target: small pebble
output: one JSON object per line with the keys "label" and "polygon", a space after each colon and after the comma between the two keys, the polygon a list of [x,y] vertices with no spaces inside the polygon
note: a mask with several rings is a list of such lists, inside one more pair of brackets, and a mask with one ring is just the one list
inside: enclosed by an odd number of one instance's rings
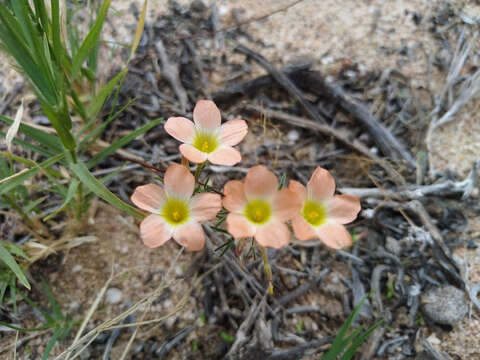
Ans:
{"label": "small pebble", "polygon": [[464,292],[461,290],[453,286],[448,285],[446,286],[433,288],[425,292],[421,299],[423,311],[429,318],[437,323],[445,325],[454,325],[460,321],[468,313],[468,307]]}
{"label": "small pebble", "polygon": [[287,139],[288,139],[290,143],[295,143],[300,137],[300,135],[298,131],[294,130],[290,130],[287,134]]}
{"label": "small pebble", "polygon": [[106,293],[106,299],[107,303],[112,304],[116,304],[120,302],[122,300],[123,294],[121,290],[117,288],[109,288]]}
{"label": "small pebble", "polygon": [[80,272],[83,268],[83,266],[79,264],[75,265],[72,269],[72,272],[77,273],[75,272]]}

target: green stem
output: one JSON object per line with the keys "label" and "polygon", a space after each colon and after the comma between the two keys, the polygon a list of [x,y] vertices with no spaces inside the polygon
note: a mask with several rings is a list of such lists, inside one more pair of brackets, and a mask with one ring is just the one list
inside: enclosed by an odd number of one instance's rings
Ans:
{"label": "green stem", "polygon": [[264,269],[266,276],[267,281],[269,285],[269,291],[272,296],[273,294],[273,279],[271,267],[268,258],[267,253],[265,248],[261,246],[259,246],[262,256],[264,263]]}
{"label": "green stem", "polygon": [[200,177],[201,172],[203,169],[206,163],[206,160],[204,163],[198,164],[195,173],[195,182],[197,185]]}

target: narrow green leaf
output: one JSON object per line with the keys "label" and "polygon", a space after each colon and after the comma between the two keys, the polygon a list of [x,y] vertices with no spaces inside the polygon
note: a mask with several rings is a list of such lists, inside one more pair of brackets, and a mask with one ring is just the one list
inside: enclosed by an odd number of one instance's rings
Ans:
{"label": "narrow green leaf", "polygon": [[3,245],[4,244],[0,243],[0,259],[17,277],[20,282],[28,289],[30,289],[30,285],[23,271],[19,265],[17,263],[13,257]]}
{"label": "narrow green leaf", "polygon": [[112,205],[130,214],[139,218],[143,218],[145,216],[135,208],[127,204],[120,199],[109,190],[97,179],[92,175],[85,164],[79,161],[75,164],[71,164],[70,167],[71,169],[80,180],[84,184],[94,193]]}
{"label": "narrow green leaf", "polygon": [[[54,135],[24,123],[21,123],[20,126],[19,131],[32,139],[38,141],[42,145],[52,150],[56,153],[62,152],[63,150],[62,145],[59,140],[57,136]],[[0,114],[0,121],[2,121],[9,125],[13,124],[13,120]]]}
{"label": "narrow green leaf", "polygon": [[62,314],[61,309],[59,305],[53,296],[53,295],[50,289],[44,279],[42,279],[42,286],[47,297],[52,307],[53,312],[55,316],[55,320],[60,321],[64,319],[64,315]]}
{"label": "narrow green leaf", "polygon": [[[83,146],[89,142],[93,142],[101,135],[108,125],[114,120],[127,108],[137,100],[135,99],[131,99],[124,105],[114,114],[108,117],[103,123],[96,127],[83,138],[80,143],[79,146],[80,149],[85,149],[90,146]],[[87,129],[93,122],[94,118],[91,119],[93,120],[89,121],[90,125],[88,124],[83,127],[77,136],[77,137],[87,130]]]}
{"label": "narrow green leaf", "polygon": [[48,360],[48,357],[55,344],[58,340],[63,331],[62,327],[57,327],[54,333],[48,343],[42,356],[42,360]]}
{"label": "narrow green leaf", "polygon": [[54,55],[58,64],[60,64],[63,51],[63,47],[61,41],[60,13],[59,0],[51,0],[51,7],[52,29],[53,47],[54,51]]}
{"label": "narrow green leaf", "polygon": [[344,349],[344,343],[345,337],[347,332],[358,315],[366,299],[366,295],[360,302],[354,310],[349,316],[339,330],[333,341],[330,349],[327,353],[322,356],[321,360],[335,360],[340,351]]}
{"label": "narrow green leaf", "polygon": [[90,124],[95,120],[98,114],[102,108],[105,102],[108,98],[113,92],[118,82],[124,74],[125,70],[120,72],[105,85],[102,88],[95,96],[95,97],[86,109],[87,117],[89,120]]}
{"label": "narrow green leaf", "polygon": [[32,168],[21,171],[7,178],[0,180],[0,195],[4,194],[16,187],[37,174],[43,169],[47,168],[60,160],[66,155],[62,154],[58,154]]}
{"label": "narrow green leaf", "polygon": [[50,106],[46,103],[40,101],[44,112],[53,126],[57,132],[59,138],[62,143],[63,147],[69,150],[74,151],[76,147],[75,140],[68,128],[71,127],[71,121],[67,110],[65,108],[60,112],[56,111]]}
{"label": "narrow green leaf", "polygon": [[101,162],[104,159],[115,152],[115,151],[129,143],[137,137],[143,134],[149,130],[163,121],[163,118],[157,118],[138,129],[133,131],[129,134],[123,137],[111,145],[107,148],[103,150],[88,162],[87,166],[90,168]]}
{"label": "narrow green leaf", "polygon": [[70,183],[68,189],[65,199],[61,206],[43,219],[44,221],[48,221],[49,220],[63,210],[73,199],[79,184],[79,182],[77,179],[73,179]]}
{"label": "narrow green leaf", "polygon": [[91,28],[89,33],[80,46],[72,61],[72,79],[75,79],[81,69],[82,65],[96,45],[98,43],[100,34],[111,2],[111,0],[105,0],[102,5],[98,14],[97,18],[95,22]]}
{"label": "narrow green leaf", "polygon": [[375,324],[366,331],[361,335],[354,341],[343,355],[342,354],[341,360],[349,360],[353,358],[355,354],[357,349],[361,346],[368,336],[379,326],[385,321],[383,319]]}
{"label": "narrow green leaf", "polygon": [[[27,149],[35,152],[46,157],[50,157],[54,154],[38,146],[32,144],[21,139],[15,138],[14,137],[13,142],[13,143],[19,145],[25,149]],[[0,137],[6,138],[6,135],[4,132],[0,131]],[[2,177],[0,173],[0,175],[0,180]]]}
{"label": "narrow green leaf", "polygon": [[21,28],[17,21],[1,1],[0,3],[0,32],[2,35],[0,41],[9,54],[15,59],[21,69],[31,81],[37,94],[46,102],[52,105],[56,104],[57,100],[56,94],[45,68],[36,62],[38,60],[32,51],[36,50],[30,46],[25,38]]}
{"label": "narrow green leaf", "polygon": [[28,214],[29,213],[34,210],[37,206],[49,198],[48,196],[44,196],[34,201],[32,201],[26,205],[23,209],[24,213]]}
{"label": "narrow green leaf", "polygon": [[28,258],[22,248],[12,243],[4,243],[5,248],[12,254],[18,257],[20,257],[26,260],[28,260]]}

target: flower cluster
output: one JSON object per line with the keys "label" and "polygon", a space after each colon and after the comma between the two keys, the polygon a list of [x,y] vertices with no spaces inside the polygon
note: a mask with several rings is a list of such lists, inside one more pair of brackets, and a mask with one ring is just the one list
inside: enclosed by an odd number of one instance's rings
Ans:
{"label": "flower cluster", "polygon": [[[220,194],[204,192],[195,194],[195,182],[198,178],[198,174],[194,177],[186,166],[172,163],[165,172],[163,188],[154,184],[143,185],[136,188],[130,200],[137,206],[150,213],[142,222],[140,226],[141,237],[145,245],[154,248],[162,245],[171,238],[189,250],[198,251],[204,247],[206,237],[200,223],[214,219],[223,207],[228,211],[226,222],[227,231],[236,239],[254,238],[261,247],[280,248],[288,244],[291,238],[290,224],[296,238],[302,241],[318,238],[331,248],[337,249],[350,245],[352,240],[344,225],[355,220],[361,208],[357,197],[349,195],[335,195],[335,181],[329,172],[321,167],[317,167],[306,186],[294,180],[290,181],[288,188],[280,189],[276,175],[265,166],[259,165],[250,168],[244,181],[234,180],[228,181],[223,188],[223,200]],[[248,132],[246,121],[240,119],[230,120],[221,125],[221,115],[216,105],[210,100],[199,100],[193,111],[193,122],[183,117],[170,117],[165,124],[165,131],[182,143],[179,148],[180,153],[187,160],[198,164],[196,168],[201,170],[207,161],[213,164],[233,166],[241,161],[241,154],[234,146],[241,142]]]}

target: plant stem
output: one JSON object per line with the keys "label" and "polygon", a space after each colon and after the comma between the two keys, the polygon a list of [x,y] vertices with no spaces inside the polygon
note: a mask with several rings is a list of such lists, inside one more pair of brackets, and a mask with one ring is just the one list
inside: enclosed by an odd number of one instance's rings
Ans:
{"label": "plant stem", "polygon": [[195,173],[195,183],[197,184],[199,180],[201,172],[206,163],[206,161],[202,163],[197,165],[197,167]]}
{"label": "plant stem", "polygon": [[259,246],[262,256],[264,263],[264,268],[266,276],[267,281],[269,285],[269,291],[272,296],[273,294],[273,280],[271,266],[270,266],[266,250],[263,246]]}

